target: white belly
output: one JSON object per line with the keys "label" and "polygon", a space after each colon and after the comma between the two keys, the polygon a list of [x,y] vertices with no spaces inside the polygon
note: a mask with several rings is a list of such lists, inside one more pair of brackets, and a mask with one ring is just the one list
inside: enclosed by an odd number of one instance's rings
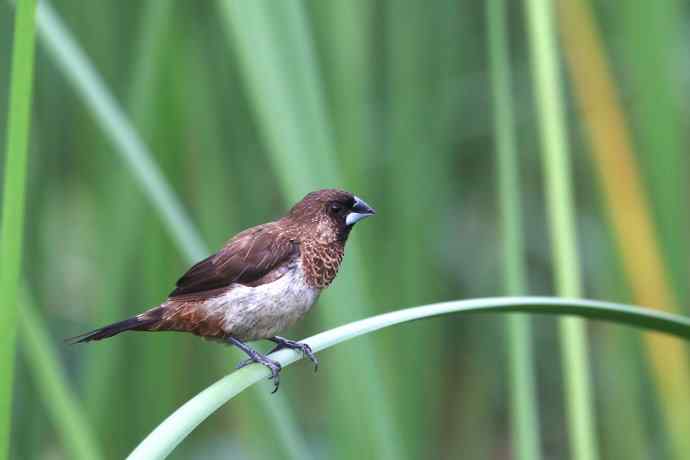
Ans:
{"label": "white belly", "polygon": [[284,275],[274,282],[255,287],[234,284],[228,292],[208,302],[206,307],[212,310],[211,314],[219,314],[223,319],[223,328],[226,333],[244,341],[256,340],[274,336],[300,319],[305,315],[318,298],[321,289],[309,287],[306,283],[300,261]]}

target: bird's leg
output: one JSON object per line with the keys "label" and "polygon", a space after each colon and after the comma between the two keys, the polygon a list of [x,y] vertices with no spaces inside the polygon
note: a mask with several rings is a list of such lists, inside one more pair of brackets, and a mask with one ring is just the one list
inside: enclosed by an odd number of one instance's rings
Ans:
{"label": "bird's leg", "polygon": [[282,368],[281,364],[256,351],[243,342],[231,336],[226,339],[232,344],[236,346],[243,351],[249,356],[249,359],[241,362],[237,365],[237,368],[243,367],[250,363],[255,362],[264,365],[271,371],[271,378],[274,382],[274,389],[271,393],[275,393],[279,387],[279,374]]}
{"label": "bird's leg", "polygon": [[270,354],[276,351],[287,348],[288,349],[298,350],[314,364],[314,372],[317,372],[318,368],[319,362],[309,345],[296,341],[277,336],[267,339],[277,344],[275,348],[268,353]]}
{"label": "bird's leg", "polygon": [[[315,373],[318,369],[319,362],[309,345],[278,336],[267,339],[277,344],[267,355],[271,354],[282,349],[290,349],[297,350],[314,363],[314,371]],[[239,363],[235,368],[239,369],[255,361],[252,359],[248,359]]]}

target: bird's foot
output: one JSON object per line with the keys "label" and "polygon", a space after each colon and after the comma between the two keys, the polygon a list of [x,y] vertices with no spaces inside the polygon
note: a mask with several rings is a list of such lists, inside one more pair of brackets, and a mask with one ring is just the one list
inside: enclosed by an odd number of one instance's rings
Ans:
{"label": "bird's foot", "polygon": [[280,381],[279,377],[282,367],[280,363],[267,357],[234,338],[228,340],[249,355],[249,358],[240,362],[236,367],[236,369],[242,368],[249,364],[256,363],[260,364],[268,368],[272,372],[268,380],[273,380],[274,386],[272,393],[274,393],[278,390]]}
{"label": "bird's foot", "polygon": [[282,368],[281,364],[261,354],[257,353],[253,356],[245,360],[244,360],[237,364],[236,369],[239,369],[253,363],[257,363],[265,366],[271,371],[271,375],[268,380],[273,380],[274,384],[274,388],[272,392],[273,394],[278,390],[279,386],[279,375]]}
{"label": "bird's foot", "polygon": [[317,372],[318,368],[319,362],[312,350],[310,346],[307,344],[277,336],[269,339],[277,344],[277,345],[269,354],[282,349],[292,349],[301,352],[303,356],[308,358],[314,365],[314,372]]}

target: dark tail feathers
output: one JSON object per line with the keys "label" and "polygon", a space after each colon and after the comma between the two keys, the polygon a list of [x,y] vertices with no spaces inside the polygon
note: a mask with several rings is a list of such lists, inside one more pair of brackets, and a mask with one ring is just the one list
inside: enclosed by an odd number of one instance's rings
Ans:
{"label": "dark tail feathers", "polygon": [[162,313],[161,308],[155,308],[144,313],[103,327],[89,332],[87,332],[64,340],[72,344],[101,340],[111,337],[125,331],[132,330],[148,330],[155,323],[160,320]]}

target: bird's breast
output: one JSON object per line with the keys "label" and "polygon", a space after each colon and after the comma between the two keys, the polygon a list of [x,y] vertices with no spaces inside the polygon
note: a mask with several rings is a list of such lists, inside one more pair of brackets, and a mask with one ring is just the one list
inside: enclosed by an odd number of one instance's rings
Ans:
{"label": "bird's breast", "polygon": [[300,246],[301,256],[301,260],[305,275],[305,279],[308,285],[322,289],[328,287],[337,274],[344,255],[344,248],[340,243],[328,244],[320,244],[314,241],[305,241]]}
{"label": "bird's breast", "polygon": [[274,336],[300,319],[305,315],[318,298],[321,289],[310,286],[307,282],[305,272],[301,261],[297,260],[291,265],[283,276],[272,282],[253,287],[237,284],[231,285],[227,292],[215,298],[208,301],[206,307],[210,313],[220,313],[223,318],[223,331],[241,340],[257,340]]}

